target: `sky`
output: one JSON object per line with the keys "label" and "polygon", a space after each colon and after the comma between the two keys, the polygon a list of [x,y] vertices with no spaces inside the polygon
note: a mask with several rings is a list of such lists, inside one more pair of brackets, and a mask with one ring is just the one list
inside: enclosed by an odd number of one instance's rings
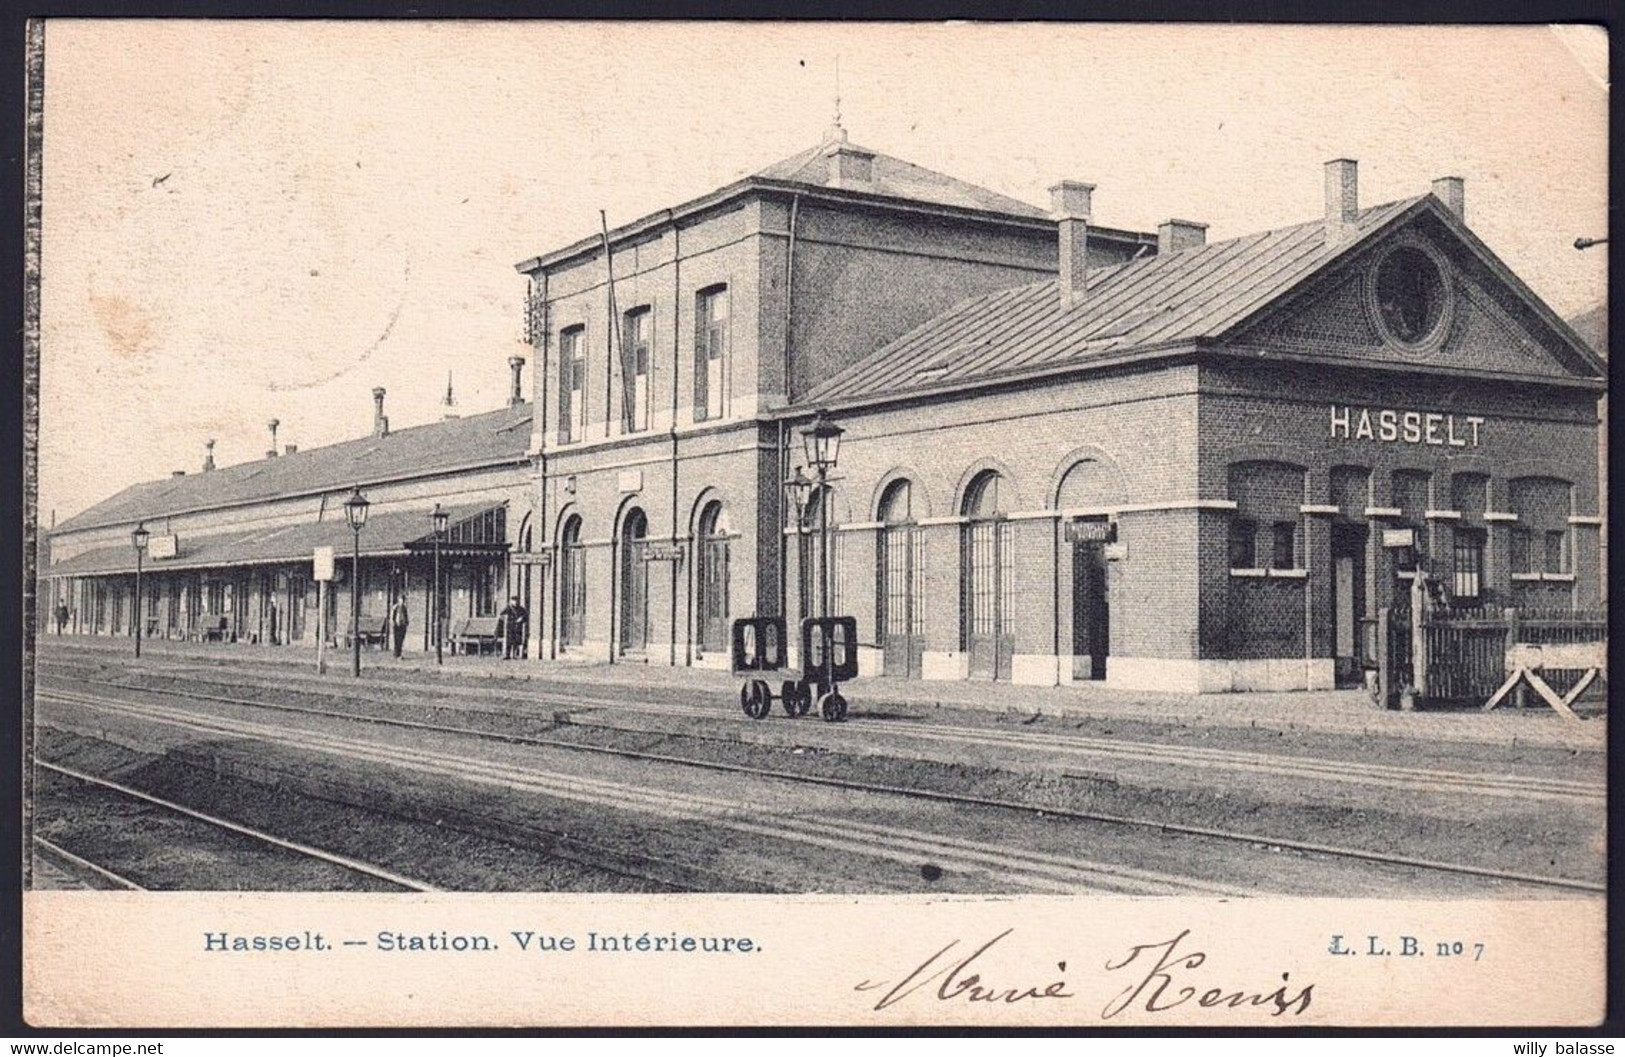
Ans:
{"label": "sky", "polygon": [[698,196],[819,142],[837,107],[851,141],[1042,206],[1060,178],[1093,182],[1096,223],[1145,231],[1171,216],[1208,222],[1211,241],[1311,219],[1322,212],[1322,162],[1356,157],[1362,205],[1419,194],[1439,175],[1465,177],[1467,224],[1562,316],[1574,316],[1606,295],[1605,249],[1575,251],[1574,238],[1606,234],[1607,37],[1594,27],[1325,27],[919,24],[144,22],[51,20],[46,31],[39,511],[42,525],[70,516],[131,483],[199,469],[209,437],[222,466],[263,457],[269,418],[279,419],[278,442],[313,447],[366,434],[379,384],[394,428],[438,420],[449,372],[463,415],[504,404],[510,355],[520,352],[525,283],[513,264],[597,232],[600,208],[614,226]]}

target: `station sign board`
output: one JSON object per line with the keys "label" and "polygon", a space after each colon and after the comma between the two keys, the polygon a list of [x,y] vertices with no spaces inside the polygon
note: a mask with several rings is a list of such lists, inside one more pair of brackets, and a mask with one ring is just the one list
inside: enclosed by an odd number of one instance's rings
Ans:
{"label": "station sign board", "polygon": [[1403,528],[1401,529],[1383,529],[1382,534],[1382,547],[1391,549],[1415,547],[1415,533],[1413,528]]}
{"label": "station sign board", "polygon": [[676,544],[656,544],[644,544],[642,557],[644,561],[652,562],[657,561],[677,562],[682,560],[683,554],[683,546]]}
{"label": "station sign board", "polygon": [[330,546],[314,547],[313,554],[313,579],[320,581],[331,581],[335,579],[335,557],[334,548]]}
{"label": "station sign board", "polygon": [[174,559],[178,554],[178,538],[175,534],[150,535],[147,546],[147,555],[151,560]]}
{"label": "station sign board", "polygon": [[1068,522],[1065,528],[1065,537],[1069,543],[1111,543],[1116,541],[1116,524],[1104,519],[1079,519]]}
{"label": "station sign board", "polygon": [[552,551],[540,551],[538,552],[514,552],[509,555],[512,564],[523,565],[551,566]]}

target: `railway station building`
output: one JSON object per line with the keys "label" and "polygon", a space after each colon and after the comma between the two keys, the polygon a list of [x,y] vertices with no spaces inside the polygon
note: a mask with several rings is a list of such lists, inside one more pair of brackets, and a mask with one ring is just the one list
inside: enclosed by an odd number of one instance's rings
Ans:
{"label": "railway station building", "polygon": [[[532,380],[503,410],[369,437],[132,487],[57,527],[43,576],[73,611],[73,631],[129,634],[133,525],[173,541],[153,553],[146,629],[187,636],[224,616],[239,639],[311,641],[310,548],[351,545],[340,504],[358,482],[374,505],[362,542],[364,618],[380,620],[397,592],[411,599],[414,647],[430,649],[425,545],[433,503],[453,511],[462,550],[453,556],[450,618],[486,613],[517,593],[530,612],[528,657],[554,661],[727,667],[730,622],[746,615],[853,615],[864,675],[1196,691],[1320,688],[1358,681],[1377,614],[1406,594],[1412,553],[1458,605],[1552,609],[1596,606],[1601,573],[1597,427],[1605,373],[1599,357],[1469,229],[1464,182],[1447,176],[1400,202],[1361,204],[1354,161],[1337,160],[1303,177],[1325,187],[1324,213],[1235,238],[1209,241],[1204,223],[1172,219],[1147,232],[1095,224],[1093,186],[1063,179],[1044,209],[856,145],[838,126],[808,150],[700,197],[523,260]],[[784,486],[806,462],[802,435],[820,411],[844,431],[830,484],[798,512]],[[347,627],[348,592],[341,582],[329,626]],[[828,518],[827,560],[815,527]]]}
{"label": "railway station building", "polygon": [[[494,615],[526,587],[510,556],[534,531],[528,517],[533,489],[528,454],[532,408],[522,394],[522,358],[513,359],[509,406],[489,412],[391,431],[384,408],[385,388],[373,389],[373,430],[357,439],[319,448],[276,447],[275,422],[263,457],[217,468],[210,440],[199,470],[129,487],[58,525],[50,534],[49,561],[41,568],[41,629],[46,630],[58,602],[69,607],[68,634],[134,636],[138,619],[145,638],[315,646],[320,625],[330,646],[350,639],[353,559],[359,543],[359,624],[367,641],[381,640],[384,621],[397,597],[406,599],[411,617],[405,648],[433,651],[434,510],[446,514],[441,546],[442,635],[466,618]],[[331,548],[335,561],[322,621],[313,558],[317,548]],[[353,535],[342,504],[358,485],[371,505],[359,537]],[[135,611],[136,550],[131,535],[139,525],[149,533],[142,570],[141,613]]]}
{"label": "railway station building", "polygon": [[[1201,691],[1330,687],[1358,680],[1375,614],[1406,592],[1410,561],[1392,542],[1404,537],[1457,605],[1565,608],[1596,605],[1601,521],[1596,487],[1600,360],[1467,226],[1464,181],[1446,176],[1404,201],[1362,205],[1353,160],[1326,164],[1324,215],[1219,242],[1185,219],[1142,233],[1094,224],[1093,187],[1063,180],[1046,211],[852,144],[838,127],[818,146],[705,196],[522,262],[536,365],[536,520],[544,529],[538,655],[616,663],[726,665],[729,620],[748,614],[816,615],[822,609],[857,617],[864,673],[930,679],[996,679],[1041,685],[1100,680],[1113,687]],[[804,460],[801,433],[819,410],[845,430],[833,482],[798,521],[782,486]],[[833,535],[825,570],[812,532],[826,505]]]}

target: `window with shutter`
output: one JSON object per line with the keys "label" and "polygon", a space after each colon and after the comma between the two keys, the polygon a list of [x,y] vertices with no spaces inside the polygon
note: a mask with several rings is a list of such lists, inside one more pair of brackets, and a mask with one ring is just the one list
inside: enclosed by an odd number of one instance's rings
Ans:
{"label": "window with shutter", "polygon": [[651,350],[651,313],[647,305],[627,313],[624,330],[625,339],[622,354],[623,380],[623,400],[622,419],[623,433],[639,432],[649,429]]}
{"label": "window with shutter", "polygon": [[726,286],[719,286],[700,291],[696,298],[696,318],[694,420],[699,421],[718,419],[726,415],[726,352],[728,333],[728,304]]}
{"label": "window with shutter", "polygon": [[584,330],[581,326],[560,332],[559,419],[558,436],[559,443],[568,443],[582,439],[585,431],[585,357]]}

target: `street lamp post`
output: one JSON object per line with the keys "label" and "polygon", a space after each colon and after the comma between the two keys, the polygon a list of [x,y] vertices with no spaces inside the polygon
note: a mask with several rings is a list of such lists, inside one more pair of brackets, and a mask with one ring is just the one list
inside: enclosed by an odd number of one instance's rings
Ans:
{"label": "street lamp post", "polygon": [[[819,502],[820,561],[820,615],[827,620],[829,616],[830,574],[828,561],[830,518],[829,472],[837,467],[839,444],[844,431],[819,410],[812,425],[803,433],[804,449],[808,464],[815,470]],[[833,645],[829,627],[826,622],[822,639],[824,653],[826,693],[833,696],[837,693],[833,677]]]}
{"label": "street lamp post", "polygon": [[441,593],[440,546],[447,526],[448,516],[437,502],[432,513],[434,533],[433,555],[433,577],[434,581],[432,593],[434,637],[435,641],[437,665],[443,665],[443,647]]}
{"label": "street lamp post", "polygon": [[150,534],[142,522],[132,532],[132,541],[136,554],[136,573],[134,607],[135,635],[135,658],[141,657],[142,624],[142,580],[143,560]]}
{"label": "street lamp post", "polygon": [[343,503],[346,519],[353,533],[352,593],[352,632],[353,676],[359,678],[361,673],[360,664],[359,608],[360,596],[359,565],[359,534],[366,521],[370,504],[356,484],[351,496]]}

